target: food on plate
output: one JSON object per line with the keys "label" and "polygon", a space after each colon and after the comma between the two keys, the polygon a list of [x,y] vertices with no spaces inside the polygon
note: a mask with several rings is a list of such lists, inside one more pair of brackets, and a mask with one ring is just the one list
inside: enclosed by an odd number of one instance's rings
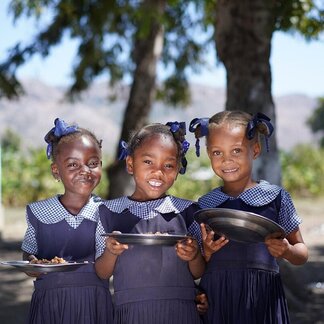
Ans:
{"label": "food on plate", "polygon": [[60,264],[68,262],[62,258],[56,256],[50,260],[46,259],[34,259],[30,261],[30,264]]}

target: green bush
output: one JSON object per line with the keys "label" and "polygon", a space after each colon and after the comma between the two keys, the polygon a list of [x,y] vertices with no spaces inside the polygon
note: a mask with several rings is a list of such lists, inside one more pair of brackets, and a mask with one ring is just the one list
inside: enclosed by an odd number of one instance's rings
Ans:
{"label": "green bush", "polygon": [[300,197],[313,197],[323,195],[324,191],[324,149],[318,149],[305,145],[301,145],[296,147],[290,152],[281,152],[282,175],[282,184],[291,194]]}

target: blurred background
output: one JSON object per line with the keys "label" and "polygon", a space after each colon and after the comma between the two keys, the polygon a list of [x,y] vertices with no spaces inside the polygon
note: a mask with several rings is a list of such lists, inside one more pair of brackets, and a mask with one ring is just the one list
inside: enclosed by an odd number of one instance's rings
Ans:
{"label": "blurred background", "polygon": [[[192,1],[145,0],[141,1],[115,1],[3,0],[0,4],[0,133],[1,144],[0,155],[1,198],[0,219],[0,260],[20,260],[20,245],[25,229],[25,205],[29,202],[49,197],[62,191],[61,185],[55,182],[50,173],[50,162],[46,159],[44,136],[52,127],[56,116],[89,129],[103,140],[104,164],[105,172],[96,193],[105,198],[111,198],[132,192],[132,179],[126,175],[123,163],[115,161],[119,139],[127,140],[132,132],[148,122],[189,121],[196,117],[209,117],[219,111],[237,109],[253,113],[262,112],[270,116],[275,127],[275,134],[270,141],[270,153],[263,154],[255,171],[256,176],[281,185],[291,193],[303,223],[301,229],[310,251],[309,263],[301,267],[293,267],[284,262],[280,263],[293,323],[324,323],[324,263],[324,163],[324,82],[323,1],[297,0],[266,2],[260,0],[246,2],[236,1],[226,2],[210,0]],[[32,280],[16,270],[0,267],[0,294],[1,298],[0,315],[1,323],[23,323],[32,291]],[[198,160],[194,153],[194,137],[187,135],[192,147],[189,151],[187,173],[179,178],[170,193],[189,199],[196,199],[219,184],[210,167],[205,152]]]}

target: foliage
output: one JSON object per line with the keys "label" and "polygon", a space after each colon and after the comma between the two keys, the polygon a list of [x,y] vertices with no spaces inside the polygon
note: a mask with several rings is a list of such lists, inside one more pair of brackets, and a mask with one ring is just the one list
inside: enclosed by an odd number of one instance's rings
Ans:
{"label": "foliage", "polygon": [[[313,133],[319,133],[324,134],[324,97],[320,97],[322,98],[319,98],[319,102],[318,106],[310,117],[307,121],[307,123],[310,127]],[[324,136],[322,135],[320,142],[321,147],[324,148]]]}
{"label": "foliage", "polygon": [[304,197],[310,197],[319,196],[324,194],[324,166],[323,162],[324,158],[324,149],[319,150],[315,148],[305,145],[296,146],[291,152],[282,152],[281,156],[283,177],[283,186],[293,195]]}
{"label": "foliage", "polygon": [[323,31],[323,26],[324,12],[323,8],[320,3],[322,1],[310,0],[284,0],[282,1],[275,1],[274,14],[276,18],[276,30],[289,31],[293,31],[298,32],[302,35],[309,40],[314,38],[318,38]]}
{"label": "foliage", "polygon": [[[158,98],[174,104],[181,103],[186,104],[189,99],[188,84],[186,75],[188,66],[195,70],[204,63],[203,56],[207,49],[206,44],[210,42],[212,33],[205,33],[203,21],[203,2],[195,0],[186,1],[176,0],[159,0],[160,5],[165,7],[164,13],[160,15],[155,11],[158,5],[156,0],[136,1],[132,0],[114,1],[43,0],[32,1],[20,0],[11,0],[9,10],[15,21],[24,16],[36,19],[42,27],[27,44],[23,46],[19,42],[10,50],[6,61],[0,65],[0,96],[15,98],[23,93],[23,88],[16,76],[17,69],[29,60],[36,54],[46,57],[50,53],[50,49],[60,44],[63,38],[67,36],[78,41],[78,49],[72,73],[73,83],[70,87],[69,92],[70,98],[74,98],[82,91],[88,88],[96,77],[103,75],[109,76],[111,86],[115,84],[126,76],[132,75],[136,65],[146,49],[140,41],[148,38],[155,20],[161,23],[164,29],[163,52],[161,62],[170,73],[161,87]],[[196,40],[199,34],[200,41]]]}

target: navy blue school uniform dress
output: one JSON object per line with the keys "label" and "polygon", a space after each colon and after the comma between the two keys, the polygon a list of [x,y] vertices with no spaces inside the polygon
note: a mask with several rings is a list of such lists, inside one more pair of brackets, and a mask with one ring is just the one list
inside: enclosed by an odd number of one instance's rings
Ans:
{"label": "navy blue school uniform dress", "polygon": [[89,201],[76,216],[69,213],[60,202],[59,195],[45,200],[32,203],[27,206],[26,215],[28,227],[22,245],[22,250],[39,258],[51,259],[56,256],[61,257],[68,261],[74,261],[78,262],[89,261],[88,265],[83,265],[76,270],[65,272],[51,272],[47,274],[43,274],[34,281],[34,291],[32,296],[28,319],[28,324],[108,324],[113,322],[113,311],[111,297],[107,281],[102,280],[96,275],[94,267],[95,255],[95,233],[98,220],[98,208],[102,201],[99,197],[92,196]]}
{"label": "navy blue school uniform dress", "polygon": [[[226,246],[213,254],[201,279],[200,285],[207,295],[209,303],[209,309],[204,319],[204,323],[215,324],[278,324],[289,323],[289,315],[283,287],[279,272],[279,268],[275,258],[270,255],[264,243],[242,243],[230,241]],[[301,221],[297,214],[289,194],[279,186],[271,185],[265,181],[261,181],[254,187],[247,190],[235,198],[229,196],[223,193],[221,187],[217,188],[200,198],[198,202],[201,208],[229,208],[253,212],[268,218],[282,226],[287,234],[293,232],[299,225]]]}
{"label": "navy blue school uniform dress", "polygon": [[[194,280],[189,270],[188,263],[180,259],[176,254],[175,246],[159,246],[129,245],[129,249],[124,251],[117,259],[113,275],[114,299],[114,324],[200,324],[201,320],[196,308],[195,301],[196,290]],[[109,233],[115,231],[119,231],[123,233],[144,234],[157,232],[184,235],[190,233],[201,243],[201,235],[199,226],[192,215],[198,210],[198,206],[190,201],[171,196],[155,200],[143,202],[132,201],[127,196],[105,202],[99,209],[100,220],[98,224],[97,247],[97,257],[103,253],[105,246],[104,238],[100,237],[100,233]]]}

